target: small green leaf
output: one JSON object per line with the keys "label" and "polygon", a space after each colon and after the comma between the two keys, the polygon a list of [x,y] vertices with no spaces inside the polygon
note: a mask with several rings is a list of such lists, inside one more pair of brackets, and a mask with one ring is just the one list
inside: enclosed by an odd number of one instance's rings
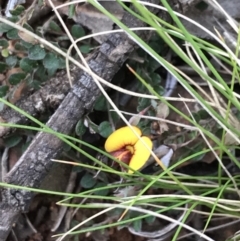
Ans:
{"label": "small green leaf", "polygon": [[54,76],[57,70],[56,68],[48,68],[47,71],[48,77],[50,77]]}
{"label": "small green leaf", "polygon": [[16,50],[24,52],[28,50],[27,49],[21,42],[17,42],[14,47],[15,47],[15,51]]}
{"label": "small green leaf", "polygon": [[80,25],[76,24],[72,26],[71,31],[72,36],[77,39],[82,37],[85,36],[85,32],[84,30]]}
{"label": "small green leaf", "polygon": [[10,13],[15,16],[19,16],[25,9],[22,5],[18,5],[12,10],[10,10]]}
{"label": "small green leaf", "polygon": [[83,188],[88,189],[93,188],[96,183],[96,179],[93,178],[93,176],[87,173],[82,177],[82,178],[80,182],[80,184]]}
{"label": "small green leaf", "polygon": [[3,39],[0,39],[0,46],[3,48],[7,48],[9,46],[8,42],[5,38],[1,38]]}
{"label": "small green leaf", "polygon": [[4,23],[0,23],[0,33],[5,33],[12,29],[15,29],[13,27]]}
{"label": "small green leaf", "polygon": [[18,60],[16,56],[10,56],[6,58],[5,61],[8,66],[13,67],[16,65]]}
{"label": "small green leaf", "polygon": [[22,49],[26,50],[29,49],[34,46],[32,43],[24,41],[25,40],[21,40],[19,44],[20,45]]}
{"label": "small green leaf", "polygon": [[7,71],[8,65],[6,63],[2,62],[0,62],[0,73],[3,73],[6,69]]}
{"label": "small green leaf", "polygon": [[74,4],[71,4],[68,9],[68,18],[72,19],[74,17],[75,13],[75,8],[76,8]]}
{"label": "small green leaf", "polygon": [[94,109],[98,111],[107,111],[108,109],[107,102],[106,98],[102,95],[98,97],[94,106]]}
{"label": "small green leaf", "polygon": [[79,46],[81,47],[79,48],[82,53],[86,54],[90,52],[91,48],[91,46],[89,45],[81,45],[83,46]]}
{"label": "small green leaf", "polygon": [[156,86],[154,86],[154,91],[158,93],[159,95],[163,95],[165,91],[163,87],[160,85]]}
{"label": "small green leaf", "polygon": [[151,73],[150,75],[151,81],[153,85],[159,85],[161,82],[161,76],[159,74],[155,73]]}
{"label": "small green leaf", "polygon": [[31,60],[26,57],[26,58],[21,59],[20,63],[19,64],[21,69],[26,72],[30,72],[34,69],[37,68],[38,64],[37,61]]}
{"label": "small green leaf", "polygon": [[62,33],[62,30],[60,26],[54,21],[50,21],[49,25],[49,29],[58,33]]}
{"label": "small green leaf", "polygon": [[84,126],[84,122],[81,118],[81,120],[79,120],[75,128],[75,131],[77,135],[81,137],[86,131],[87,129],[85,125]]}
{"label": "small green leaf", "polygon": [[135,231],[140,232],[142,228],[142,219],[138,219],[133,222],[133,227]]}
{"label": "small green leaf", "polygon": [[31,32],[34,32],[33,28],[27,23],[25,23],[24,22],[23,27]]}
{"label": "small green leaf", "polygon": [[47,53],[44,59],[43,60],[43,64],[45,68],[50,69],[58,69],[59,65],[59,60],[57,56],[55,54],[51,53]]}
{"label": "small green leaf", "polygon": [[[100,196],[107,196],[109,192],[109,189],[106,188],[106,189],[94,191],[94,194]],[[107,184],[102,182],[99,182],[99,184],[98,182],[94,188],[108,187],[107,186]]]}
{"label": "small green leaf", "polygon": [[7,38],[12,39],[19,39],[18,32],[18,30],[16,29],[12,29],[8,31],[7,34]]}
{"label": "small green leaf", "polygon": [[25,80],[26,74],[27,73],[22,73],[22,72],[20,73],[16,73],[12,74],[9,78],[9,80],[8,80],[11,85],[16,85],[22,81],[24,78]]}
{"label": "small green leaf", "polygon": [[19,136],[13,135],[15,136],[6,137],[8,138],[4,139],[4,143],[6,147],[10,148],[15,146],[23,139],[21,138],[23,137]]}
{"label": "small green leaf", "polygon": [[152,215],[149,216],[144,219],[148,224],[152,224],[156,219],[156,217]]}
{"label": "small green leaf", "polygon": [[120,117],[118,113],[116,112],[111,112],[109,113],[113,122],[116,123],[118,120],[119,122]]}
{"label": "small green leaf", "polygon": [[35,78],[43,82],[46,81],[48,76],[47,77],[46,70],[43,65],[39,65],[39,66],[35,72]]}
{"label": "small green leaf", "polygon": [[4,98],[2,97],[6,96],[7,92],[9,88],[8,86],[4,85],[5,86],[0,86],[0,98]]}
{"label": "small green leaf", "polygon": [[200,116],[201,120],[205,119],[210,118],[210,116],[206,110],[203,109],[198,111],[198,115]]}
{"label": "small green leaf", "polygon": [[112,133],[112,129],[111,124],[107,121],[103,121],[99,126],[98,128],[99,132],[99,134],[105,138],[106,138]]}
{"label": "small green leaf", "polygon": [[59,57],[59,67],[57,68],[61,69],[65,69],[66,67],[66,60],[63,58]]}
{"label": "small green leaf", "polygon": [[138,102],[137,111],[139,112],[146,108],[147,107],[151,104],[151,101],[149,99],[145,98],[139,98]]}
{"label": "small green leaf", "polygon": [[1,52],[2,57],[7,58],[9,56],[9,52],[8,49],[2,49]]}
{"label": "small green leaf", "polygon": [[34,45],[28,49],[28,55],[29,59],[36,60],[41,60],[45,58],[46,54],[45,50],[43,50],[45,49],[39,46],[41,45]]}
{"label": "small green leaf", "polygon": [[12,22],[15,23],[18,21],[19,21],[20,18],[17,16],[10,16],[12,17],[8,17],[7,19]]}
{"label": "small green leaf", "polygon": [[28,84],[29,87],[34,89],[35,90],[39,90],[41,87],[42,82],[41,84],[41,82],[35,79],[31,79],[31,76],[30,76]]}

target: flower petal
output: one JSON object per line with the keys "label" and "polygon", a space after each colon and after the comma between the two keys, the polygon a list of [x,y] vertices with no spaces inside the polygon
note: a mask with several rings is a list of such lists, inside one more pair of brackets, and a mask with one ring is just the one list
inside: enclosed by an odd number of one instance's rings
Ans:
{"label": "flower petal", "polygon": [[[105,143],[105,150],[108,152],[112,152],[120,149],[126,146],[126,145],[130,145],[134,146],[137,141],[138,141],[138,137],[135,134],[130,128],[130,127],[126,126],[127,127],[123,127],[113,132],[107,139]],[[131,127],[133,128],[141,137],[141,133],[142,134],[140,129],[134,126]]]}
{"label": "flower petal", "polygon": [[[150,148],[148,149],[152,149],[153,145],[151,139],[145,136],[143,136],[140,141],[139,139],[134,146],[135,151],[133,156],[132,157],[130,161],[129,166],[130,167],[134,170],[138,170],[142,167],[144,166],[144,165],[147,161],[151,153],[150,152],[145,146],[142,142],[142,141]],[[131,174],[134,172],[132,170],[128,170],[128,173]]]}

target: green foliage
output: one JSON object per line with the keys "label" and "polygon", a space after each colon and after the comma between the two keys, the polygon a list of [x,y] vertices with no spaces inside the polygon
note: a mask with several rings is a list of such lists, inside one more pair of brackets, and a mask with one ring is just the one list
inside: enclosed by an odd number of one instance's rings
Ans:
{"label": "green foliage", "polygon": [[58,69],[59,67],[59,59],[55,54],[51,53],[47,53],[44,59],[43,60],[43,64],[46,69]]}
{"label": "green foliage", "polygon": [[2,98],[6,95],[9,88],[8,86],[0,86],[0,98]]}
{"label": "green foliage", "polygon": [[112,133],[112,129],[111,125],[108,121],[104,121],[99,125],[98,130],[99,128],[99,134],[105,138],[106,138]]}
{"label": "green foliage", "polygon": [[3,39],[0,39],[0,47],[5,48],[7,48],[9,46],[8,42],[5,38],[1,38]]}
{"label": "green foliage", "polygon": [[57,33],[62,33],[62,30],[59,26],[55,21],[50,21],[49,26],[50,30],[51,30]]}
{"label": "green foliage", "polygon": [[75,128],[75,133],[79,136],[81,137],[86,131],[87,129],[85,125],[84,126],[84,122],[81,118],[81,120],[79,120]]}
{"label": "green foliage", "polygon": [[25,8],[21,5],[18,5],[14,8],[16,9],[11,10],[10,13],[15,16],[18,16],[24,12]]}
{"label": "green foliage", "polygon": [[93,176],[87,173],[81,178],[80,184],[83,188],[87,189],[92,188],[94,187],[97,181],[95,181],[97,180],[93,178]]}
{"label": "green foliage", "polygon": [[7,70],[7,66],[8,67],[6,63],[2,62],[0,62],[0,73],[2,73]]}
{"label": "green foliage", "polygon": [[[19,30],[7,24],[0,22],[0,32],[1,36],[0,43],[1,54],[0,65],[0,73],[4,73],[12,68],[21,68],[20,73],[13,72],[15,73],[10,76],[8,82],[14,85],[18,84],[24,78],[29,87],[37,89],[41,86],[42,82],[46,81],[55,74],[57,70],[61,69],[66,67],[65,60],[57,54],[46,49],[38,40],[27,33]],[[27,23],[25,22],[21,25],[27,30],[45,38],[50,42],[59,48],[62,48],[61,41],[69,40],[66,34],[63,30],[59,22],[51,20],[50,22],[42,27],[38,27],[34,29]],[[23,6],[19,5],[11,11],[12,15],[13,16],[7,19],[15,23],[21,21],[25,16],[27,20],[29,12],[27,12]],[[78,24],[75,24],[70,27],[70,32],[75,39],[85,36],[85,29]],[[88,40],[85,40],[80,43],[77,43],[79,48],[82,53],[90,53],[91,47]],[[73,11],[70,18],[74,16],[74,6],[70,6],[69,9]],[[11,92],[11,89],[5,88],[0,94],[7,93],[7,90]],[[39,6],[43,4],[39,2]],[[49,39],[48,33],[51,35]],[[26,13],[26,16],[22,15]]]}
{"label": "green foliage", "polygon": [[142,219],[138,219],[133,222],[133,228],[136,230],[134,231],[139,231],[137,232],[141,231],[142,227]]}
{"label": "green foliage", "polygon": [[72,36],[77,39],[82,37],[85,36],[85,30],[78,24],[76,24],[72,26],[71,31]]}
{"label": "green foliage", "polygon": [[36,67],[37,69],[38,63],[38,62],[32,60],[26,57],[26,58],[21,59],[19,65],[20,63],[20,67],[23,71],[28,72],[32,72]]}
{"label": "green foliage", "polygon": [[91,48],[91,46],[89,45],[81,45],[79,48],[82,53],[86,54],[90,52]]}
{"label": "green foliage", "polygon": [[26,73],[19,72],[21,73],[15,73],[11,75],[10,76],[8,80],[11,85],[16,85],[21,82],[21,81],[25,79],[26,75]]}
{"label": "green foliage", "polygon": [[8,39],[13,39],[11,40],[18,39],[19,39],[18,32],[18,30],[16,29],[12,29],[8,31],[6,36],[7,36]]}
{"label": "green foliage", "polygon": [[[107,196],[109,192],[109,189],[105,189],[101,190],[98,190],[94,191],[94,194],[100,196]],[[108,185],[106,183],[102,182],[98,182],[95,186],[94,188],[96,189],[99,188],[105,187]]]}
{"label": "green foliage", "polygon": [[107,101],[105,97],[102,95],[98,97],[94,106],[94,109],[100,111],[107,111],[108,109]]}
{"label": "green foliage", "polygon": [[17,64],[18,60],[16,56],[10,55],[12,56],[7,57],[5,60],[6,64],[10,67],[12,68],[13,67]]}
{"label": "green foliage", "polygon": [[4,23],[0,23],[0,33],[5,33],[15,28],[13,28],[13,27]]}
{"label": "green foliage", "polygon": [[43,48],[39,45],[34,45],[28,49],[28,55],[29,59],[34,60],[43,60],[46,55],[46,53],[44,49],[45,48]]}
{"label": "green foliage", "polygon": [[6,147],[10,148],[15,146],[20,143],[20,142],[22,139],[22,137],[18,135],[15,135],[8,137],[4,139],[4,143]]}

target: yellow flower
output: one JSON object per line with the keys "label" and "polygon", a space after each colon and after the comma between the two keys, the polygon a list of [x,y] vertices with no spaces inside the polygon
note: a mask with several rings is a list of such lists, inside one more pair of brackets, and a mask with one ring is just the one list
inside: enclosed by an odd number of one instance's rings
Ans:
{"label": "yellow flower", "polygon": [[[151,151],[153,145],[151,139],[145,136],[142,136],[141,130],[133,125],[132,127],[141,138],[139,140],[138,138],[130,128],[130,127],[126,126],[119,129],[112,133],[107,139],[105,143],[105,150],[113,155],[114,157],[127,164],[134,170],[138,170],[142,167],[144,166],[150,155],[150,151],[146,148],[147,145]],[[133,171],[129,169],[128,173],[132,175]],[[142,143],[144,141],[145,145]]]}

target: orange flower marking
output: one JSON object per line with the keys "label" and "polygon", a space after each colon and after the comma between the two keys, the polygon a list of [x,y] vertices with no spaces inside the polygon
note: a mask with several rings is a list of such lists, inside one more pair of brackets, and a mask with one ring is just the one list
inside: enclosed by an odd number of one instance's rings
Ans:
{"label": "orange flower marking", "polygon": [[[153,145],[151,139],[143,135],[139,140],[138,138],[135,134],[130,128],[130,127],[126,126],[119,129],[112,133],[107,139],[105,143],[105,150],[110,153],[116,158],[129,165],[129,167],[133,169],[134,170],[139,170],[147,161],[150,155],[150,151],[146,148],[147,145],[151,151]],[[143,134],[142,133],[140,129],[134,126],[131,127],[139,134],[137,135],[141,136]],[[128,173],[132,175],[133,171],[129,169]],[[143,143],[144,141],[145,145]]]}

